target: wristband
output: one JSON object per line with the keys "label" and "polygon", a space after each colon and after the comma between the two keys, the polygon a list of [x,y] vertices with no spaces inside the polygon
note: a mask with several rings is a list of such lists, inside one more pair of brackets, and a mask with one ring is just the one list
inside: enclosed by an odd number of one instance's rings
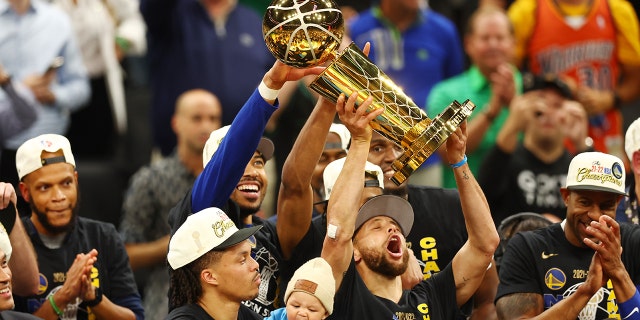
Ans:
{"label": "wristband", "polygon": [[467,163],[467,158],[466,154],[465,154],[463,159],[460,161],[454,164],[450,164],[450,167],[455,169],[460,167]]}
{"label": "wristband", "polygon": [[54,300],[54,294],[50,294],[52,295],[49,295],[48,300],[53,310],[56,314],[59,317],[63,317],[64,313],[63,312],[56,304]]}
{"label": "wristband", "polygon": [[636,320],[640,319],[640,314],[637,309],[640,307],[640,294],[636,288],[635,295],[628,300],[622,303],[619,303],[618,305],[621,319],[626,320]]}
{"label": "wristband", "polygon": [[93,300],[87,301],[83,301],[81,304],[81,306],[86,307],[93,307],[101,303],[102,299],[102,292],[100,288],[98,287],[97,286],[94,290],[95,294],[95,298]]}
{"label": "wristband", "polygon": [[264,99],[269,101],[274,100],[276,99],[280,90],[275,90],[267,87],[263,80],[258,86],[258,90],[260,94]]}

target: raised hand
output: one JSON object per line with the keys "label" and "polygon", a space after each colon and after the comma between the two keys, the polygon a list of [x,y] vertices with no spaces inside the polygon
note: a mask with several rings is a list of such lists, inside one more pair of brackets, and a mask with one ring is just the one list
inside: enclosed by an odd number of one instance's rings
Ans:
{"label": "raised hand", "polygon": [[585,231],[590,237],[583,239],[583,243],[597,252],[602,265],[602,269],[606,276],[611,277],[617,272],[625,268],[621,258],[622,250],[620,236],[620,226],[616,220],[606,215],[601,215],[598,221],[592,221]]}
{"label": "raised hand", "polygon": [[301,69],[289,66],[278,60],[277,60],[269,71],[264,75],[263,81],[267,87],[274,90],[278,90],[288,81],[295,81],[299,80],[308,75],[319,75],[324,69],[324,67],[314,67]]}
{"label": "raised hand", "polygon": [[359,106],[356,106],[356,102],[358,97],[358,92],[353,92],[345,102],[345,95],[341,94],[338,98],[336,105],[337,112],[341,121],[348,129],[351,132],[352,140],[364,140],[369,141],[372,134],[372,129],[368,123],[384,111],[384,108],[378,108],[369,112],[367,112],[373,100],[370,96]]}
{"label": "raised hand", "polygon": [[580,150],[586,149],[585,140],[588,135],[588,118],[587,113],[584,108],[578,101],[568,100],[563,103],[562,111],[564,115],[562,126],[565,130],[565,136]]}
{"label": "raised hand", "polygon": [[12,184],[3,182],[0,182],[0,209],[2,209],[6,208],[9,204],[11,201],[15,206],[17,202],[17,196],[14,188]]}
{"label": "raised hand", "polygon": [[467,124],[466,120],[461,123],[461,124],[449,137],[446,142],[446,157],[449,164],[453,164],[462,161],[465,155],[466,151],[467,134],[466,130]]}

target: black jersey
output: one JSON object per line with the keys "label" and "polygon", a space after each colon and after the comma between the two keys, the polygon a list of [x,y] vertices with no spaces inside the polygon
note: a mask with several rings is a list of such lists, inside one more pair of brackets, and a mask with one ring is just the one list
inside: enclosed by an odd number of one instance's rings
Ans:
{"label": "black jersey", "polygon": [[355,263],[353,259],[335,296],[333,314],[327,319],[343,319],[347,320],[360,319],[379,319],[383,320],[406,319],[428,319],[432,320],[447,319],[455,319],[458,313],[455,283],[450,263],[441,272],[418,284],[411,291],[404,291],[398,303],[376,296],[370,292],[355,268]]}
{"label": "black jersey", "polygon": [[565,185],[567,172],[572,158],[570,154],[566,151],[555,161],[551,163],[543,163],[520,143],[511,155],[495,146],[487,155],[479,171],[478,182],[483,190],[488,201],[495,224],[498,225],[509,216],[522,212],[551,213],[563,220],[566,216],[566,207],[559,190]]}
{"label": "black jersey", "polygon": [[[110,224],[81,217],[77,218],[76,225],[64,240],[63,245],[57,249],[48,249],[42,241],[29,217],[23,217],[22,221],[33,244],[37,256],[40,282],[38,295],[26,297],[14,296],[15,304],[15,310],[24,312],[33,313],[45,302],[49,294],[61,288],[66,278],[66,273],[73,263],[78,253],[86,253],[95,248],[98,252],[98,257],[91,271],[92,283],[101,290],[103,295],[115,304],[130,309],[139,317],[143,317],[143,310],[125,247],[114,226]],[[78,305],[80,301],[68,305],[64,312],[72,314],[77,312],[77,320],[90,319],[88,310]]]}
{"label": "black jersey", "polygon": [[[500,280],[496,300],[503,296],[514,293],[534,293],[543,295],[545,310],[564,298],[574,293],[578,286],[585,281],[594,252],[592,249],[573,246],[566,238],[560,223],[556,223],[548,227],[533,231],[517,233],[510,240],[504,255],[500,269]],[[628,224],[621,224],[622,260],[634,284],[640,284],[640,227]],[[590,301],[581,313],[579,319],[594,319],[619,318],[618,307],[610,280]]]}
{"label": "black jersey", "polygon": [[[166,318],[166,320],[214,320],[200,305],[196,304],[187,304],[171,311]],[[238,316],[237,320],[261,320],[264,318],[259,316],[254,312],[250,310],[244,305],[240,305]]]}

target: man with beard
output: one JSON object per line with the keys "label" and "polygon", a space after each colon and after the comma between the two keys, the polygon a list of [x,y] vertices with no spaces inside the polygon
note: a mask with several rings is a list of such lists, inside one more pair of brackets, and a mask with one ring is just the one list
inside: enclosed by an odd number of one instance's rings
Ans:
{"label": "man with beard", "polygon": [[19,147],[16,154],[16,166],[22,195],[30,205],[32,214],[22,220],[36,252],[40,277],[40,291],[35,295],[16,298],[16,310],[28,312],[45,319],[55,319],[65,316],[73,316],[77,319],[144,319],[144,313],[123,243],[113,225],[77,216],[78,204],[78,175],[75,169],[75,162],[68,139],[61,135],[46,134],[28,140]]}
{"label": "man with beard", "polygon": [[[265,317],[269,315],[270,311],[280,307],[276,300],[279,270],[278,261],[282,260],[278,253],[275,226],[254,215],[259,210],[267,189],[267,178],[264,168],[264,163],[272,157],[274,148],[270,140],[261,137],[267,122],[278,106],[277,98],[278,92],[286,82],[298,80],[307,75],[318,74],[325,68],[321,67],[297,69],[276,61],[272,68],[265,74],[261,83],[241,109],[231,125],[212,132],[203,153],[204,170],[196,179],[193,187],[177,205],[170,211],[169,220],[173,234],[190,214],[211,207],[221,208],[240,229],[256,225],[264,225],[261,230],[249,239],[253,244],[252,253],[260,265],[260,271],[262,279],[257,297],[244,303],[261,316]],[[170,303],[169,310],[181,306]],[[170,293],[176,288],[170,288]]]}
{"label": "man with beard", "polygon": [[372,198],[359,209],[360,197],[364,183],[363,173],[373,132],[368,122],[379,115],[379,109],[367,114],[365,108],[354,109],[352,104],[341,105],[339,100],[337,109],[341,120],[349,129],[352,135],[351,146],[342,171],[332,190],[327,213],[328,226],[321,256],[331,264],[338,289],[335,299],[333,315],[338,319],[453,319],[458,315],[457,309],[475,293],[491,263],[499,238],[482,191],[473,177],[466,162],[466,123],[456,130],[446,142],[447,151],[446,158],[455,172],[462,209],[469,234],[468,239],[452,260],[442,271],[419,283],[409,291],[403,291],[401,276],[408,267],[409,256],[405,238],[411,230],[413,223],[413,211],[408,201],[395,195],[383,195]]}
{"label": "man with beard", "polygon": [[[384,174],[384,193],[401,197],[409,202],[414,213],[414,227],[408,234],[406,238],[408,247],[412,249],[418,259],[424,266],[422,272],[425,279],[443,270],[463,246],[468,237],[463,214],[458,190],[435,187],[410,185],[406,182],[398,186],[390,179],[395,173],[392,164],[403,152],[402,148],[398,146],[375,131],[371,140],[368,157],[368,161],[381,167]],[[482,284],[468,305],[464,306],[461,311],[461,319],[471,315],[471,319],[495,319],[495,307],[493,303],[498,282],[498,276],[494,263],[485,274]]]}
{"label": "man with beard", "polygon": [[[235,223],[243,228],[249,228],[255,226],[262,226],[261,230],[248,239],[251,244],[253,257],[260,265],[260,271],[262,278],[258,295],[251,300],[242,302],[262,317],[268,316],[270,312],[275,309],[274,303],[277,292],[277,281],[279,273],[278,263],[281,259],[276,246],[277,242],[275,235],[275,225],[268,223],[254,214],[259,211],[266,194],[268,179],[265,169],[266,162],[271,159],[274,151],[273,143],[267,138],[262,137],[251,159],[246,165],[245,169],[230,197],[233,204],[229,212]],[[222,141],[227,138],[231,126],[226,126],[213,132],[204,148],[203,155],[206,162],[216,153]],[[194,185],[192,192],[196,193],[200,190]]]}
{"label": "man with beard", "polygon": [[524,94],[513,99],[508,117],[498,134],[495,146],[489,151],[480,168],[478,180],[486,195],[494,221],[498,225],[508,217],[521,212],[533,212],[542,214],[555,223],[565,218],[566,208],[559,190],[564,184],[571,157],[564,144],[565,139],[570,139],[582,152],[587,148],[585,144],[588,122],[586,112],[580,103],[573,101],[571,91],[565,83],[556,77],[538,77],[527,73],[523,77]]}
{"label": "man with beard", "polygon": [[[625,223],[620,224],[614,220],[617,205],[625,194],[625,173],[622,160],[615,156],[598,152],[583,152],[573,158],[568,168],[565,187],[559,188],[566,206],[566,220],[541,229],[517,233],[510,239],[503,257],[500,269],[500,283],[496,297],[496,308],[500,319],[517,319],[545,317],[557,310],[557,306],[569,304],[565,313],[548,318],[557,319],[639,319],[640,295],[637,288],[640,284],[640,226]],[[601,269],[603,279],[594,291],[582,298],[581,304],[567,302],[583,292],[585,277],[591,276],[594,263]]]}

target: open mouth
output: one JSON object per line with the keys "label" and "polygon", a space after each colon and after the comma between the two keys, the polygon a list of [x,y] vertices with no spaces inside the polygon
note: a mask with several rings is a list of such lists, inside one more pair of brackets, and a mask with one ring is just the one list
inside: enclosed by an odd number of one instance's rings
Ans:
{"label": "open mouth", "polygon": [[244,184],[241,184],[236,187],[237,190],[242,193],[244,197],[251,199],[255,199],[259,198],[261,189],[259,185],[254,183],[248,183]]}
{"label": "open mouth", "polygon": [[397,235],[392,235],[389,239],[387,245],[387,250],[390,254],[393,257],[398,258],[402,258],[403,253],[402,242],[399,236]]}
{"label": "open mouth", "polygon": [[0,289],[0,296],[11,296],[12,293],[10,288],[9,287],[5,287],[7,288]]}
{"label": "open mouth", "polygon": [[395,174],[395,170],[390,166],[388,168],[383,171],[384,177],[388,179],[390,179]]}

